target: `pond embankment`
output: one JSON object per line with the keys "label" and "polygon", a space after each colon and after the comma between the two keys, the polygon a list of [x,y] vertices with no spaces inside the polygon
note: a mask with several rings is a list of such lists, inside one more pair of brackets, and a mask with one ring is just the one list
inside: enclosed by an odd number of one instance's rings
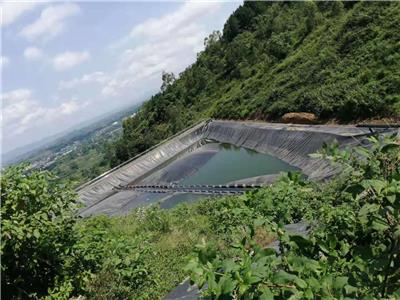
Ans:
{"label": "pond embankment", "polygon": [[[336,140],[341,146],[360,144],[362,137],[369,133],[368,128],[361,128],[350,125],[345,126],[335,125],[302,125],[256,122],[246,122],[209,120],[198,124],[182,132],[89,182],[78,189],[79,198],[85,204],[85,208],[81,210],[81,216],[86,216],[103,213],[108,215],[123,214],[140,205],[144,205],[155,202],[168,200],[175,204],[188,199],[187,195],[144,194],[136,191],[129,191],[117,192],[115,188],[132,184],[168,184],[178,182],[186,184],[207,184],[235,182],[252,182],[263,183],[263,178],[267,184],[275,173],[298,169],[305,175],[312,179],[319,180],[333,176],[337,170],[321,159],[310,158],[309,154],[314,153],[326,143]],[[182,199],[178,201],[175,196]],[[171,205],[165,204],[165,208]]]}

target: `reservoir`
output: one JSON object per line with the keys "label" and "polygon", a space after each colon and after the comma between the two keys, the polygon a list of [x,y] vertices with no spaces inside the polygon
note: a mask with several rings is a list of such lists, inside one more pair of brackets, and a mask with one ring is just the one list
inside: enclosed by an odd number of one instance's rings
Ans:
{"label": "reservoir", "polygon": [[[215,185],[233,183],[236,181],[266,175],[278,174],[281,172],[296,171],[298,169],[271,155],[260,153],[255,151],[225,143],[210,142],[183,156],[177,159],[143,181],[149,184],[161,183],[168,184],[173,183],[181,185]],[[209,195],[204,195],[185,193],[170,193],[163,196],[151,194],[142,195],[148,199],[148,203],[160,202],[161,208],[171,208],[182,202],[192,202]]]}
{"label": "reservoir", "polygon": [[201,184],[225,184],[233,181],[256,176],[275,174],[282,172],[293,171],[298,169],[286,163],[271,155],[259,153],[255,151],[244,148],[237,147],[231,144],[211,143],[207,147],[216,147],[219,151],[214,155],[192,175],[182,180],[180,184],[186,185]]}
{"label": "reservoir", "polygon": [[[369,130],[351,126],[274,124],[261,122],[241,122],[221,120],[207,120],[194,125],[100,176],[77,189],[79,200],[86,204],[78,214],[83,217],[99,214],[116,215],[125,214],[136,207],[158,202],[164,208],[172,207],[179,203],[194,201],[200,197],[208,197],[215,194],[212,188],[203,185],[268,185],[274,181],[281,172],[298,171],[311,180],[320,180],[334,176],[337,171],[325,159],[309,157],[311,153],[315,153],[325,144],[336,140],[342,145],[354,145],[354,137],[367,134]],[[180,184],[187,188],[179,189]],[[178,188],[169,189],[169,185]],[[162,185],[164,190],[158,190]]]}

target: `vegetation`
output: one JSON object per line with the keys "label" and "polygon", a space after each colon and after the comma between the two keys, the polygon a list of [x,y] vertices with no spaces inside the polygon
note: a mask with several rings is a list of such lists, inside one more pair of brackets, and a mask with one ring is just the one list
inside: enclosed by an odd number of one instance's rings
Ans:
{"label": "vegetation", "polygon": [[105,172],[111,168],[111,162],[114,156],[114,148],[113,144],[119,136],[120,133],[115,136],[103,137],[102,136],[98,137],[90,138],[81,142],[81,143],[78,147],[67,154],[57,158],[53,164],[46,168],[48,170],[52,172],[61,181],[68,181],[75,187],[76,187],[92,179]]}
{"label": "vegetation", "polygon": [[164,73],[161,91],[143,105],[136,116],[125,121],[123,136],[116,144],[116,159],[113,164],[122,162],[184,128],[205,118],[278,120],[284,113],[297,111],[314,113],[320,120],[335,119],[340,122],[353,122],[361,119],[400,115],[400,31],[400,2],[260,2],[246,2],[231,15],[224,26],[223,33],[215,32],[205,39],[205,50],[199,54],[196,62],[179,75],[177,80],[173,74]]}
{"label": "vegetation", "polygon": [[[342,166],[343,172],[339,178],[321,187],[300,180],[282,181],[268,189],[248,195],[245,208],[240,208],[245,215],[254,215],[249,219],[245,219],[239,239],[230,245],[232,253],[228,255],[219,251],[211,244],[200,244],[187,267],[193,279],[200,287],[207,283],[207,288],[204,293],[214,299],[389,299],[400,298],[400,143],[393,138],[385,141],[379,141],[375,138],[369,139],[373,144],[372,149],[359,148],[354,151],[340,151],[336,146],[328,150],[323,154]],[[313,225],[309,236],[289,234],[283,229],[283,223],[306,220]],[[265,227],[276,236],[279,243],[279,252],[264,246],[257,241],[257,229],[261,227]]]}
{"label": "vegetation", "polygon": [[59,184],[51,174],[45,171],[34,171],[28,174],[24,172],[26,165],[8,168],[1,177],[2,191],[1,221],[2,235],[1,253],[2,259],[2,299],[68,299],[72,296],[84,295],[90,299],[159,299],[184,279],[186,275],[183,270],[186,260],[184,259],[205,236],[208,240],[217,240],[216,235],[212,232],[208,218],[201,213],[197,206],[183,206],[167,211],[155,206],[135,210],[127,216],[115,217],[100,216],[79,220],[76,216],[75,196],[70,188]]}
{"label": "vegetation", "polygon": [[[372,149],[358,148],[351,151],[343,151],[334,146],[326,149],[322,154],[341,166],[342,172],[338,178],[323,184],[303,180],[299,174],[288,173],[272,186],[238,197],[212,198],[166,210],[153,206],[137,209],[126,216],[113,217],[101,216],[78,220],[73,216],[76,208],[73,194],[67,187],[59,185],[49,173],[36,171],[24,175],[24,167],[10,167],[2,176],[2,204],[1,211],[2,243],[2,297],[9,299],[34,298],[55,299],[68,299],[72,296],[84,295],[90,299],[160,299],[189,274],[198,285],[209,284],[205,293],[215,299],[285,299],[293,296],[300,299],[329,298],[387,298],[400,297],[399,233],[400,227],[400,144],[398,138],[393,136],[380,140],[371,137]],[[287,234],[282,224],[305,221],[313,226],[308,237]],[[266,247],[274,240],[280,241],[279,253]],[[188,264],[185,257],[191,257]]]}
{"label": "vegetation", "polygon": [[28,160],[34,164],[47,156],[56,156],[50,165],[45,168],[58,177],[60,181],[67,181],[71,183],[74,188],[96,177],[110,169],[116,162],[114,142],[121,136],[121,121],[135,113],[138,107],[137,105],[130,109],[125,109],[116,113],[113,113],[90,125],[75,131],[59,140],[38,155]]}
{"label": "vegetation", "polygon": [[1,177],[1,230],[1,244],[2,298],[6,299],[19,298],[46,294],[48,287],[54,286],[64,272],[64,264],[70,254],[69,252],[76,242],[76,238],[73,228],[75,222],[74,211],[75,196],[71,191],[63,186],[54,184],[54,177],[46,172],[33,172],[29,175],[23,175],[23,171],[26,166],[9,167]]}

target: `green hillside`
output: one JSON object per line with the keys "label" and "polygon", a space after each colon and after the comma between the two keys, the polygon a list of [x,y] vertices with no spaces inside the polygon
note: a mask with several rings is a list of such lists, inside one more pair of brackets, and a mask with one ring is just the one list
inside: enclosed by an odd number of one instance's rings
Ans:
{"label": "green hillside", "polygon": [[297,111],[314,113],[321,120],[335,119],[340,122],[350,122],[372,117],[382,117],[400,115],[400,2],[246,2],[228,18],[222,33],[215,32],[205,39],[206,49],[198,55],[197,61],[180,74],[178,79],[168,73],[164,74],[161,92],[153,96],[142,108],[136,116],[125,122],[123,136],[116,146],[116,157],[113,164],[123,161],[202,118],[209,118],[278,120],[284,113]]}

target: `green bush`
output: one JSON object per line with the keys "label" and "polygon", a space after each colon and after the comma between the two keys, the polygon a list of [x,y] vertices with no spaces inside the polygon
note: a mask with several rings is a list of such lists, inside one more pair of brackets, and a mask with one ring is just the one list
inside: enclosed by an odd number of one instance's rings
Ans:
{"label": "green bush", "polygon": [[[207,288],[204,293],[214,299],[385,299],[396,299],[400,297],[400,144],[396,135],[379,139],[370,137],[371,147],[367,148],[358,147],[351,151],[341,150],[335,145],[327,148],[319,155],[329,159],[342,167],[341,176],[336,180],[320,187],[310,186],[321,197],[316,198],[308,191],[300,202],[296,201],[291,189],[298,189],[300,197],[305,184],[298,180],[286,182],[286,189],[282,189],[282,182],[278,182],[272,189],[250,195],[253,201],[248,201],[250,206],[256,200],[255,210],[265,200],[267,208],[276,201],[274,206],[261,212],[262,218],[248,224],[246,232],[237,243],[232,244],[233,255],[219,254],[211,244],[199,245],[186,268],[192,278],[200,287],[207,283]],[[314,228],[308,237],[287,234],[279,221],[298,221],[302,218],[292,218],[298,213],[296,205],[300,205],[300,211],[304,217],[312,215]],[[265,223],[277,236],[280,243],[279,253],[272,249],[261,246],[255,237],[256,227]],[[282,206],[290,206],[286,210]]]}
{"label": "green bush", "polygon": [[150,279],[146,263],[144,258],[150,250],[146,236],[144,234],[131,236],[114,230],[116,229],[113,220],[105,216],[92,217],[78,224],[77,228],[80,238],[74,249],[84,259],[78,262],[74,259],[71,264],[66,266],[72,272],[78,270],[90,271],[90,276],[86,278],[81,293],[95,299],[127,299],[136,291],[140,289],[143,284]]}
{"label": "green bush", "polygon": [[59,280],[64,281],[64,264],[71,252],[70,251],[77,241],[77,237],[74,231],[74,225],[76,221],[74,216],[75,206],[75,196],[67,187],[55,183],[55,179],[50,173],[34,171],[29,173],[25,173],[26,165],[7,168],[1,176],[1,233],[2,241],[1,246],[2,298],[7,299],[35,297],[46,295],[49,289],[53,288]]}
{"label": "green bush", "polygon": [[[84,295],[97,299],[126,299],[150,282],[148,253],[150,249],[148,242],[149,237],[142,231],[132,235],[118,232],[112,219],[104,215],[79,221],[75,215],[77,211],[76,196],[68,186],[60,185],[49,172],[38,171],[28,172],[26,164],[6,169],[1,177],[2,190],[1,195],[2,202],[1,213],[2,298],[7,299],[45,298],[50,299],[68,299],[75,295]],[[150,209],[143,224],[146,228],[164,233],[169,229],[165,213],[155,209]],[[136,220],[134,223],[135,229],[142,220]]]}
{"label": "green bush", "polygon": [[301,179],[301,173],[288,173],[281,176],[278,181],[269,187],[254,192],[250,192],[247,196],[248,200],[246,202],[249,208],[257,212],[261,215],[269,217],[271,221],[285,223],[294,223],[299,222],[303,219],[311,219],[315,216],[310,215],[310,208],[314,208],[318,206],[320,200],[314,190],[312,184]]}
{"label": "green bush", "polygon": [[225,197],[227,198],[217,199],[211,198],[200,203],[198,208],[199,212],[208,216],[212,230],[224,237],[229,237],[235,232],[238,227],[243,226],[251,222],[255,216],[254,211],[249,208],[245,203],[243,197]]}
{"label": "green bush", "polygon": [[157,231],[163,233],[169,232],[171,229],[169,217],[168,213],[157,205],[152,205],[145,208],[140,208],[138,214],[137,214],[139,223],[141,220],[145,224],[144,228],[151,231]]}

